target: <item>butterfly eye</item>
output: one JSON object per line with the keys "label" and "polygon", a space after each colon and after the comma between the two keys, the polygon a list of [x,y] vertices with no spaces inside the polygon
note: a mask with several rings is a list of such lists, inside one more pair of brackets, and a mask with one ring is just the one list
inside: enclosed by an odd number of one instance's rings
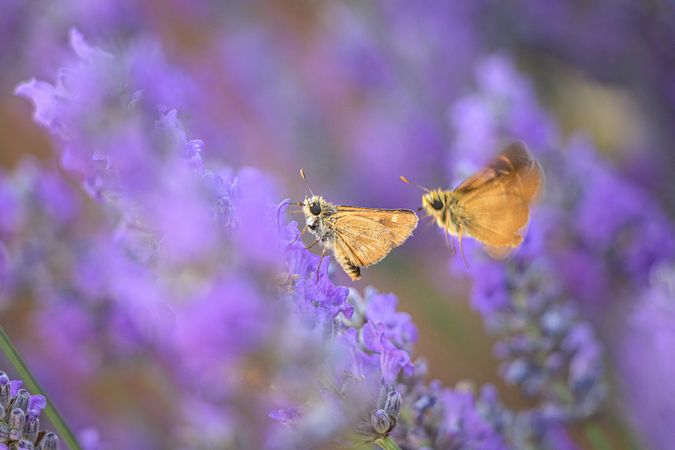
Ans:
{"label": "butterfly eye", "polygon": [[431,205],[433,209],[438,210],[444,209],[443,208],[443,202],[439,199],[434,199]]}
{"label": "butterfly eye", "polygon": [[317,203],[312,203],[310,207],[310,212],[315,216],[320,214],[321,212],[321,208],[319,204]]}

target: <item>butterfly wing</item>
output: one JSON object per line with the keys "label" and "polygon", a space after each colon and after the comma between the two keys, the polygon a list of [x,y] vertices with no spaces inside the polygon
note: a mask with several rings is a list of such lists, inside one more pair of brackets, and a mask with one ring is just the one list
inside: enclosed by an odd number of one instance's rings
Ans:
{"label": "butterfly wing", "polygon": [[458,208],[463,219],[463,232],[485,243],[489,253],[495,257],[505,257],[511,249],[516,247],[523,241],[522,233],[529,221],[529,205],[540,191],[543,175],[540,165],[533,159],[523,143],[517,141],[505,148],[489,165],[466,180],[452,192],[458,200]]}
{"label": "butterfly wing", "polygon": [[354,281],[360,277],[360,267],[367,267],[380,261],[394,248],[403,244],[410,236],[417,225],[418,219],[416,214],[410,210],[391,210],[338,206],[336,214],[332,217],[335,234],[334,252],[337,261]]}

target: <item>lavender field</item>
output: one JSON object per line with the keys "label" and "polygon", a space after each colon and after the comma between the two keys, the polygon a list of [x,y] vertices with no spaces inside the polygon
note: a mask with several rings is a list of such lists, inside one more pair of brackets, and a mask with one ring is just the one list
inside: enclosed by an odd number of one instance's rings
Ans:
{"label": "lavender field", "polygon": [[[667,0],[536,0],[375,1],[0,0],[0,450],[230,449],[675,450],[675,5]],[[302,231],[305,221],[294,204],[311,194],[298,173],[303,167],[313,191],[338,205],[418,210],[422,191],[398,179],[402,175],[423,186],[451,189],[490,161],[505,143],[523,140],[542,167],[546,178],[522,245],[505,260],[492,259],[474,239],[462,241],[467,264],[423,213],[411,239],[353,282],[328,255],[319,267],[321,249]]]}

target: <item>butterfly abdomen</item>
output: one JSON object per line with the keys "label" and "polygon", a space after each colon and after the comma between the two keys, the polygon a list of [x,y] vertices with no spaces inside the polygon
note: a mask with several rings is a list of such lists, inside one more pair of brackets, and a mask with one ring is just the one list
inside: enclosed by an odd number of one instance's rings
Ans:
{"label": "butterfly abdomen", "polygon": [[361,278],[361,271],[359,267],[355,266],[347,266],[345,270],[352,280],[357,280]]}
{"label": "butterfly abdomen", "polygon": [[347,256],[340,252],[336,252],[335,255],[337,261],[350,278],[355,281],[361,279],[361,272],[360,267],[353,264]]}

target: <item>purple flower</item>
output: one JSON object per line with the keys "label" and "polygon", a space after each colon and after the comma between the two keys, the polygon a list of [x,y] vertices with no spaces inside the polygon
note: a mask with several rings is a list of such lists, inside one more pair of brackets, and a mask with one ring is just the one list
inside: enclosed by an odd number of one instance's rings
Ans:
{"label": "purple flower", "polygon": [[373,289],[367,289],[365,293],[366,299],[366,304],[365,317],[369,322],[380,323],[384,325],[386,338],[393,342],[398,348],[408,348],[417,341],[417,330],[409,313],[396,311],[397,298],[392,294],[382,294]]}
{"label": "purple flower", "polygon": [[[457,112],[452,124],[457,132],[452,156],[455,167],[469,169],[465,176],[494,156],[505,138],[524,139],[544,166],[554,168],[547,179],[545,204],[533,206],[533,219],[522,246],[507,263],[490,260],[475,246],[464,246],[472,261],[468,271],[474,281],[472,304],[481,314],[487,328],[499,339],[494,352],[503,362],[499,370],[505,380],[520,387],[527,396],[537,396],[541,403],[538,407],[550,418],[554,413],[559,421],[582,420],[598,408],[604,393],[603,372],[603,350],[591,325],[583,319],[572,301],[586,299],[578,290],[604,294],[607,274],[597,265],[597,251],[586,248],[569,251],[561,242],[576,233],[574,240],[586,240],[600,246],[607,245],[617,233],[612,227],[622,227],[618,218],[597,215],[599,204],[606,205],[623,218],[630,208],[614,207],[611,200],[592,199],[588,204],[593,210],[582,220],[579,209],[565,213],[566,208],[580,204],[587,191],[579,179],[578,190],[570,189],[577,171],[574,166],[579,159],[587,163],[587,169],[607,173],[604,167],[589,158],[566,159],[551,151],[559,137],[553,122],[538,105],[531,84],[517,72],[506,55],[488,57],[477,69],[477,91],[458,100],[453,106]],[[603,245],[586,230],[605,225],[601,232],[608,241]],[[461,120],[467,111],[472,113],[471,123],[474,129],[465,135]],[[561,274],[579,274],[579,280],[561,279]],[[576,220],[562,228],[570,213]],[[477,147],[471,140],[475,132],[479,137]],[[588,180],[598,179],[586,174],[578,176]],[[576,226],[587,217],[589,221],[585,226]],[[567,388],[565,394],[558,389],[561,384]],[[453,170],[450,177],[456,179],[458,171]]]}
{"label": "purple flower", "polygon": [[445,390],[440,399],[444,408],[443,422],[440,429],[439,444],[444,445],[452,445],[461,449],[481,448],[488,450],[508,449],[502,434],[488,418],[482,414],[480,404],[474,397],[473,393],[460,387],[453,390]]}
{"label": "purple flower", "polygon": [[449,109],[449,121],[455,135],[449,161],[451,180],[455,185],[487,163],[507,140],[524,140],[535,154],[545,154],[557,139],[557,131],[552,121],[538,106],[532,85],[520,75],[507,55],[497,54],[484,59],[476,69],[477,92],[458,98]]}
{"label": "purple flower", "polygon": [[[341,314],[348,318],[353,315],[353,308],[347,300],[349,292],[347,288],[340,286],[335,286],[330,280],[328,275],[329,271],[328,261],[324,261],[319,269],[319,262],[320,258],[307,251],[299,237],[297,223],[291,222],[283,233],[283,241],[287,246],[286,250],[288,269],[294,303],[300,314],[308,317],[313,321],[318,319],[318,323],[326,323],[331,321]],[[297,280],[292,279],[299,276]],[[320,270],[317,276],[317,269]]]}
{"label": "purple flower", "polygon": [[675,341],[675,283],[675,267],[672,261],[660,264],[653,269],[650,285],[639,298],[621,333],[619,344],[612,355],[618,370],[619,384],[622,389],[622,395],[627,403],[630,417],[640,431],[646,444],[654,448],[675,449],[672,439],[672,425],[675,418],[675,408],[671,401],[675,388],[672,376],[675,370],[672,358],[666,357]]}
{"label": "purple flower", "polygon": [[411,375],[414,370],[414,366],[411,362],[408,353],[402,350],[394,349],[384,349],[380,351],[380,360],[381,372],[385,385],[394,385],[394,384],[399,373],[402,369],[405,375]]}
{"label": "purple flower", "polygon": [[[527,9],[486,8],[482,2],[320,6],[304,11],[254,11],[242,4],[179,6],[155,11],[125,2],[102,6],[67,0],[59,10],[10,3],[2,26],[1,61],[12,60],[0,81],[38,75],[15,90],[34,104],[34,120],[48,131],[61,170],[49,169],[44,161],[0,175],[0,290],[2,306],[22,311],[20,346],[70,423],[91,446],[166,448],[315,448],[356,445],[390,439],[404,448],[572,448],[565,426],[583,421],[598,409],[604,395],[605,342],[624,387],[621,393],[653,446],[662,445],[667,428],[660,420],[670,405],[646,386],[668,384],[657,376],[635,373],[630,361],[660,365],[655,352],[669,349],[668,308],[641,292],[654,266],[674,252],[672,226],[656,202],[596,154],[596,148],[575,137],[566,144],[552,117],[538,103],[533,83],[519,73],[509,53],[483,54],[504,33],[551,48],[578,17],[580,33],[563,48],[564,59],[578,61],[571,47],[601,49],[608,65],[635,40],[635,23],[623,7],[579,9],[559,2]],[[363,296],[333,282],[330,256],[322,261],[303,247],[296,222],[277,223],[278,203],[287,180],[280,176],[319,159],[318,178],[335,201],[379,202],[381,206],[414,207],[419,193],[390,185],[402,173],[423,184],[435,179],[451,185],[484,164],[506,139],[524,139],[548,172],[543,202],[533,208],[530,230],[521,248],[507,262],[484,259],[475,241],[464,242],[471,267],[456,270],[473,278],[472,304],[495,337],[501,376],[534,398],[532,410],[512,411],[502,405],[494,388],[444,387],[439,381],[426,381],[426,363],[413,359],[418,330],[411,315],[398,310],[397,297],[366,288]],[[77,30],[70,31],[70,53],[61,44],[70,24],[77,24],[93,42],[116,42],[105,49],[89,44]],[[618,317],[631,328],[614,349],[615,325],[603,319]],[[495,9],[516,27],[475,27],[476,22],[494,20]],[[42,402],[22,393],[29,421]],[[122,399],[111,407],[98,396],[103,375],[107,397]],[[509,20],[510,13],[542,22],[533,24]],[[144,400],[124,410],[128,398]]]}
{"label": "purple flower", "polygon": [[10,380],[4,372],[0,372],[0,436],[0,442],[14,442],[18,449],[58,450],[60,441],[54,432],[40,432],[39,416],[42,409],[46,408],[46,398],[41,395],[31,395],[24,389],[20,389],[22,382],[18,380]]}
{"label": "purple flower", "polygon": [[301,414],[296,407],[286,408],[277,410],[269,413],[269,417],[282,423],[286,424],[290,424],[292,423],[301,417]]}

